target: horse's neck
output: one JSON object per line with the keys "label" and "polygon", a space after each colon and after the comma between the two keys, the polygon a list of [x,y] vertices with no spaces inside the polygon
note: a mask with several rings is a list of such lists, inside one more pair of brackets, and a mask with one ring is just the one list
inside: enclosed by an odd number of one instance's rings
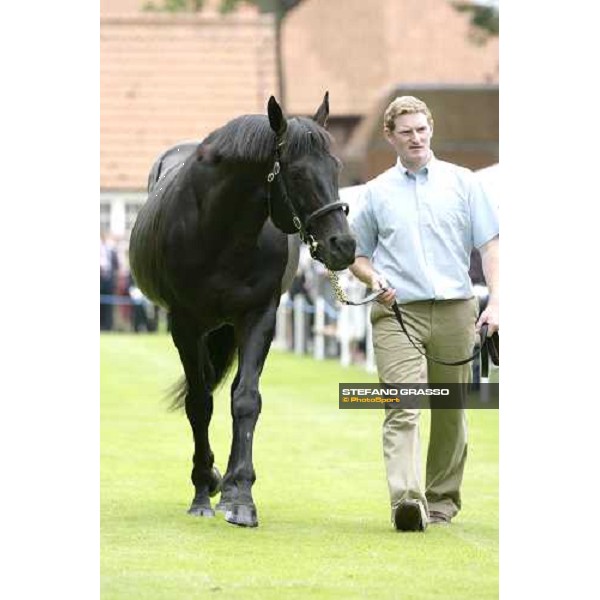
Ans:
{"label": "horse's neck", "polygon": [[201,217],[202,225],[208,230],[212,230],[212,237],[219,237],[223,242],[222,236],[232,237],[241,243],[254,244],[264,225],[267,217],[267,203],[265,179],[261,173],[253,176],[246,175],[238,176],[232,175],[211,188],[205,199]]}

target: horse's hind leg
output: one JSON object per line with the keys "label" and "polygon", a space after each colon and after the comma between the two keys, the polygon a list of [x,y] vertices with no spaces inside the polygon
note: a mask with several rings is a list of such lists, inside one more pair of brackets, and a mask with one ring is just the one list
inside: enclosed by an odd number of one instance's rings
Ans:
{"label": "horse's hind leg", "polygon": [[172,312],[171,333],[184,369],[187,385],[185,400],[185,411],[193,432],[194,446],[193,466],[191,478],[195,489],[195,496],[187,513],[196,516],[214,516],[209,497],[217,491],[219,477],[213,470],[214,456],[210,448],[208,432],[213,410],[213,399],[211,391],[210,366],[202,334],[193,322],[180,313]]}

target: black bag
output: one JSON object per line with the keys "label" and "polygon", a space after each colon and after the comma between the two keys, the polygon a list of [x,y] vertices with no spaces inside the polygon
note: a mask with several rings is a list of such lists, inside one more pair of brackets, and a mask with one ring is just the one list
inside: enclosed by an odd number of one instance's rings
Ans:
{"label": "black bag", "polygon": [[494,365],[499,366],[499,335],[497,331],[490,337],[486,337],[485,341],[485,345],[488,353]]}

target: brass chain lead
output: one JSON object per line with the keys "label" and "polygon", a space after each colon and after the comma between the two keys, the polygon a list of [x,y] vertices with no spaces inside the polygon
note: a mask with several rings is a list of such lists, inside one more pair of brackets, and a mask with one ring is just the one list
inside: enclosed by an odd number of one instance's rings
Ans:
{"label": "brass chain lead", "polygon": [[331,283],[333,289],[337,299],[343,304],[347,304],[349,301],[339,281],[339,276],[336,272],[332,271],[328,271],[328,273]]}

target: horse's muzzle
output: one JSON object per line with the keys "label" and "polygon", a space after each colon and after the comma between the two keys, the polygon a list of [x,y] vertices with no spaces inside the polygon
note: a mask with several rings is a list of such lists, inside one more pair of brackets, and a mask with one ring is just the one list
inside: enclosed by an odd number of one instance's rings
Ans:
{"label": "horse's muzzle", "polygon": [[340,234],[329,236],[325,243],[320,243],[317,252],[317,258],[323,262],[328,269],[335,271],[343,270],[350,266],[355,260],[356,241],[352,235]]}

